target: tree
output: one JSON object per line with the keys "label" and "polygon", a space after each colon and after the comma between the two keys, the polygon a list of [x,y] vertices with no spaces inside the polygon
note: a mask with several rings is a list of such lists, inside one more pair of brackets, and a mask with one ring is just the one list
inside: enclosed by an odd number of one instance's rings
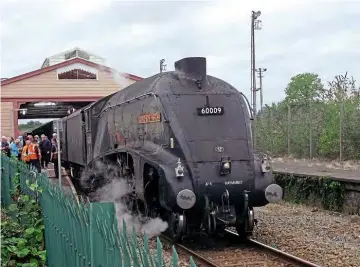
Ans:
{"label": "tree", "polygon": [[29,130],[34,129],[42,125],[43,123],[39,121],[34,121],[32,120],[30,121],[25,124],[19,124],[19,129],[22,130]]}
{"label": "tree", "polygon": [[286,88],[285,91],[286,96],[285,101],[289,103],[298,103],[307,104],[312,101],[323,98],[324,87],[320,79],[317,74],[311,73],[302,73],[304,74],[299,74],[291,78],[290,82]]}
{"label": "tree", "polygon": [[[343,159],[360,159],[360,141],[359,137],[360,119],[360,90],[358,86],[355,86],[355,81],[349,75],[339,75],[335,77],[333,81],[326,83],[327,89],[322,85],[321,81],[316,74],[304,73],[292,77],[285,91],[286,95],[286,99],[279,103],[264,108],[257,121],[257,137],[259,148],[264,151],[272,155],[282,156],[286,154],[290,154],[296,157],[318,156],[330,159],[335,159],[339,157],[341,149],[343,152]],[[340,149],[340,139],[344,140]],[[340,128],[340,116],[343,125]]]}
{"label": "tree", "polygon": [[360,142],[357,137],[360,123],[360,110],[358,109],[359,101],[359,95],[355,85],[355,81],[352,77],[348,77],[348,73],[346,71],[345,75],[336,75],[333,81],[328,82],[329,88],[327,91],[327,101],[326,110],[327,114],[322,135],[320,139],[319,150],[320,154],[332,155],[340,155],[340,160],[342,160],[345,153],[345,157],[354,156],[359,158],[360,154],[359,150],[360,146]]}
{"label": "tree", "polygon": [[[316,114],[314,103],[324,98],[324,87],[318,75],[313,73],[303,73],[292,77],[285,91],[286,96],[285,101],[289,106],[288,107],[291,111],[290,118],[297,118],[299,123],[291,123],[295,120],[289,120],[289,130],[288,134],[289,142],[299,142],[293,147],[300,147],[305,156],[309,155],[312,159],[313,155],[313,124],[314,126],[313,120],[318,118],[313,118],[313,113]],[[297,131],[297,135],[291,135],[290,129]],[[305,146],[301,147],[300,144],[306,144]],[[309,150],[309,154],[305,152]],[[294,149],[291,150],[295,153]]]}
{"label": "tree", "polygon": [[331,100],[335,100],[336,102],[341,103],[347,99],[356,96],[357,92],[355,84],[355,81],[353,77],[348,77],[348,73],[346,71],[345,75],[339,75],[335,76],[334,80],[330,82],[328,82],[329,86],[328,95]]}

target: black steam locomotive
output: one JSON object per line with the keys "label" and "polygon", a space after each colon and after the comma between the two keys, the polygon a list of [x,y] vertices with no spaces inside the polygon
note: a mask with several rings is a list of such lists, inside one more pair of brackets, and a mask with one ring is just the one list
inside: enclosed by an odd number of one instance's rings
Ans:
{"label": "black steam locomotive", "polygon": [[[274,183],[273,175],[266,155],[255,153],[252,147],[251,120],[246,100],[243,94],[229,84],[206,74],[206,58],[195,57],[181,59],[175,63],[175,71],[161,73],[137,82],[82,109],[77,111],[61,120],[62,162],[73,178],[79,177],[81,172],[92,168],[98,160],[117,165],[132,187],[135,201],[142,203],[141,212],[150,217],[160,216],[169,223],[169,231],[174,239],[204,228],[208,233],[215,233],[229,226],[235,226],[239,234],[243,236],[251,234],[254,226],[254,214],[253,207],[263,206],[270,202],[276,202],[282,199],[282,189]],[[92,175],[85,186],[93,190],[99,177]]]}

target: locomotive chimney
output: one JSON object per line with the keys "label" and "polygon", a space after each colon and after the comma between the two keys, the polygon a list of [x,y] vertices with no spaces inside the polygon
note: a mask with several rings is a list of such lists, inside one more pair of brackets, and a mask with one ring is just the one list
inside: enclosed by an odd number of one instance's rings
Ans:
{"label": "locomotive chimney", "polygon": [[202,57],[187,57],[189,58],[184,58],[180,60],[175,62],[175,70],[187,76],[197,80],[197,81],[204,82],[206,78],[206,58]]}

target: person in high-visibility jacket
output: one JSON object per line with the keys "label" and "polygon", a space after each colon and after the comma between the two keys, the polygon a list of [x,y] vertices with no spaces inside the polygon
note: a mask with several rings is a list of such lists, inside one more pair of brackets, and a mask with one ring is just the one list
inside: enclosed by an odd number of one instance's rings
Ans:
{"label": "person in high-visibility jacket", "polygon": [[30,164],[32,166],[36,168],[39,173],[41,173],[41,167],[40,163],[41,157],[41,152],[38,144],[36,140],[34,138],[33,140],[29,146]]}
{"label": "person in high-visibility jacket", "polygon": [[23,146],[22,153],[22,158],[21,156],[22,161],[23,161],[29,165],[30,163],[29,147],[31,143],[31,141],[27,138],[26,137],[25,146]]}

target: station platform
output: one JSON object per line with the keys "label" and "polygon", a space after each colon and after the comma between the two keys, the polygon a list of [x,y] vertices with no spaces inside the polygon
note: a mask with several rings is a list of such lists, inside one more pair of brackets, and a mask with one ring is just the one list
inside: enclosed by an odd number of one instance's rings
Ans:
{"label": "station platform", "polygon": [[272,160],[272,165],[274,173],[291,174],[296,176],[317,177],[327,177],[336,180],[352,183],[360,183],[360,163],[352,163],[346,162],[342,164],[335,162],[322,162],[318,160],[302,159],[284,159],[276,158]]}
{"label": "station platform", "polygon": [[[64,168],[62,168],[62,177],[61,175],[62,180],[61,183],[63,192],[67,195],[77,197],[77,194],[75,188],[67,174]],[[56,178],[54,169],[54,165],[51,163],[49,163],[48,168],[49,169],[42,169],[42,173],[47,173],[49,178],[50,182],[54,184],[59,184],[59,179]]]}

